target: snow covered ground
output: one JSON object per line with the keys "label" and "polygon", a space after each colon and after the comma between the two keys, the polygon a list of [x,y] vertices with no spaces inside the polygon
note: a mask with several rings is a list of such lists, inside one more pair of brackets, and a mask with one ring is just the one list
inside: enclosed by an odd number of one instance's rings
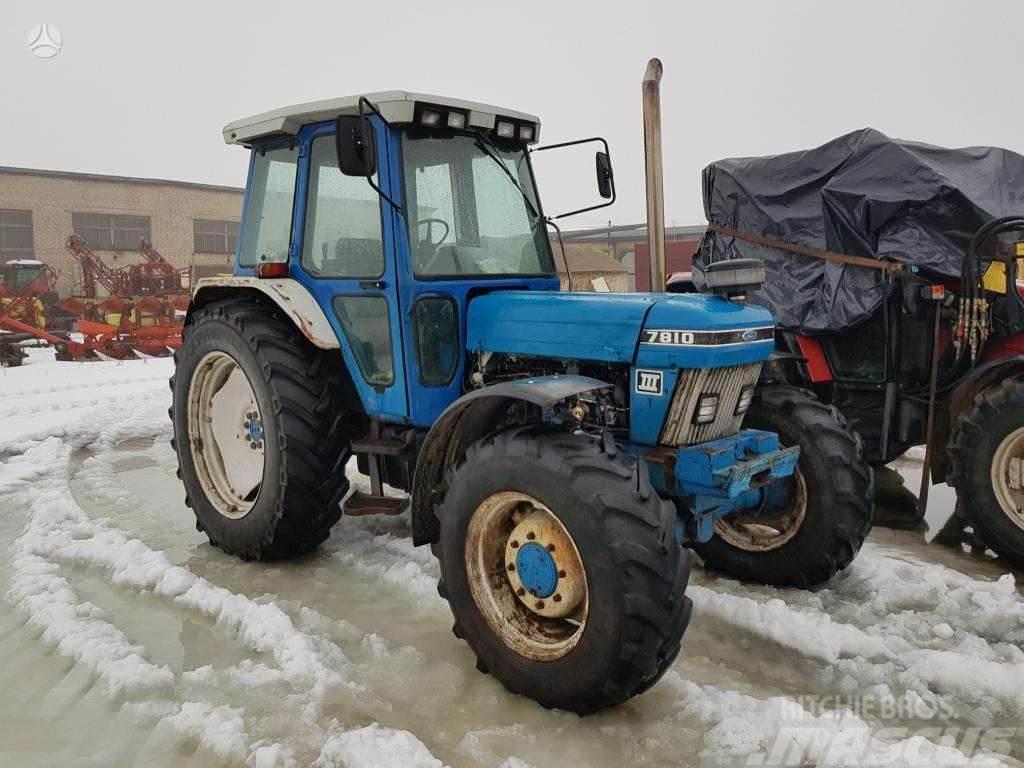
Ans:
{"label": "snow covered ground", "polygon": [[[746,765],[1019,765],[1024,746],[1024,602],[1013,578],[993,563],[930,544],[923,535],[877,530],[851,569],[815,593],[754,587],[696,572],[690,591],[697,607],[679,659],[655,689],[619,708],[587,718],[543,709],[476,671],[470,651],[451,635],[448,607],[436,594],[437,567],[427,548],[412,548],[407,519],[345,518],[320,552],[299,562],[271,565],[239,562],[208,546],[184,503],[169,442],[169,359],[85,364],[56,363],[38,351],[23,369],[0,370],[0,588],[0,724],[0,765],[440,767]],[[935,503],[948,515],[951,496],[935,487]]]}

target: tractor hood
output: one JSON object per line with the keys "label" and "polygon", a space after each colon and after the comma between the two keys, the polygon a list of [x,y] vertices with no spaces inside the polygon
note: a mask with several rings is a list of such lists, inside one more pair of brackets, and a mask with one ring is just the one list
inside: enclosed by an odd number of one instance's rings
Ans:
{"label": "tractor hood", "polygon": [[661,368],[680,367],[712,367],[741,364],[767,359],[773,347],[774,334],[771,314],[765,309],[709,295],[524,291],[500,291],[477,297],[469,305],[467,321],[467,349],[565,359],[634,364]]}

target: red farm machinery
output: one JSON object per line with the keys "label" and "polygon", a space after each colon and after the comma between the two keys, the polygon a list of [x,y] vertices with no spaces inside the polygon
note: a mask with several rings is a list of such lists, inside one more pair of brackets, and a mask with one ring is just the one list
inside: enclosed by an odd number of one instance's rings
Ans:
{"label": "red farm machinery", "polygon": [[78,327],[88,347],[104,356],[123,358],[134,354],[157,355],[180,345],[181,321],[178,315],[189,305],[187,271],[174,268],[145,238],[141,242],[139,251],[143,259],[140,263],[112,268],[90,249],[79,235],[70,235],[64,247],[79,264],[82,272],[81,293],[60,302],[61,306],[78,315]]}
{"label": "red farm machinery", "polygon": [[[144,238],[139,250],[141,262],[113,269],[92,251],[79,235],[70,235],[64,246],[81,267],[82,279],[76,295],[59,300],[55,287],[59,276],[52,268],[37,260],[14,260],[0,266],[0,354],[0,366],[19,365],[26,355],[23,346],[46,342],[54,346],[60,359],[119,358],[162,355],[180,345],[182,316],[188,305],[188,273],[173,266]],[[70,333],[75,325],[79,334]]]}

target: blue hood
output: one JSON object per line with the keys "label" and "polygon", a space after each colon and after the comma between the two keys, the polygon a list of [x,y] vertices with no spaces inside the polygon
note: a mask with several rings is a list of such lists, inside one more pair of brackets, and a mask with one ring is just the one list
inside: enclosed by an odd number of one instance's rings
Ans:
{"label": "blue hood", "polygon": [[[734,343],[703,344],[700,333],[772,327],[771,313],[762,308],[707,295],[684,294],[602,293],[538,291],[499,291],[472,299],[467,314],[467,348],[474,351],[487,351],[556,358],[612,362],[663,367],[710,367],[766,360],[772,348],[771,332],[762,332],[763,339],[749,342],[737,337]],[[654,339],[655,343],[646,342],[653,334],[640,334],[643,329],[681,332]],[[682,334],[697,331],[696,341]]]}

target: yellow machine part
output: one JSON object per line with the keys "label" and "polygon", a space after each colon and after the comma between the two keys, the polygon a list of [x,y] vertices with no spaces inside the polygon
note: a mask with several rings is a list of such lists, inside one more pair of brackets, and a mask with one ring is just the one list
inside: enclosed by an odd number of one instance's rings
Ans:
{"label": "yellow machine part", "polygon": [[[29,313],[23,309],[17,309],[9,314],[13,319],[34,324],[38,319],[38,327],[45,329],[45,325],[44,304],[38,299],[34,299],[33,302],[35,309],[34,317]],[[0,300],[0,311],[7,311],[9,306],[13,304],[15,300],[8,298],[4,298]]]}
{"label": "yellow machine part", "polygon": [[[1005,294],[1007,290],[1006,283],[1006,265],[1000,262],[993,262],[985,273],[983,280],[983,285],[986,290],[994,293]],[[1019,242],[1015,244],[1015,254],[1017,257],[1017,270],[1018,280],[1024,279],[1024,242]]]}

